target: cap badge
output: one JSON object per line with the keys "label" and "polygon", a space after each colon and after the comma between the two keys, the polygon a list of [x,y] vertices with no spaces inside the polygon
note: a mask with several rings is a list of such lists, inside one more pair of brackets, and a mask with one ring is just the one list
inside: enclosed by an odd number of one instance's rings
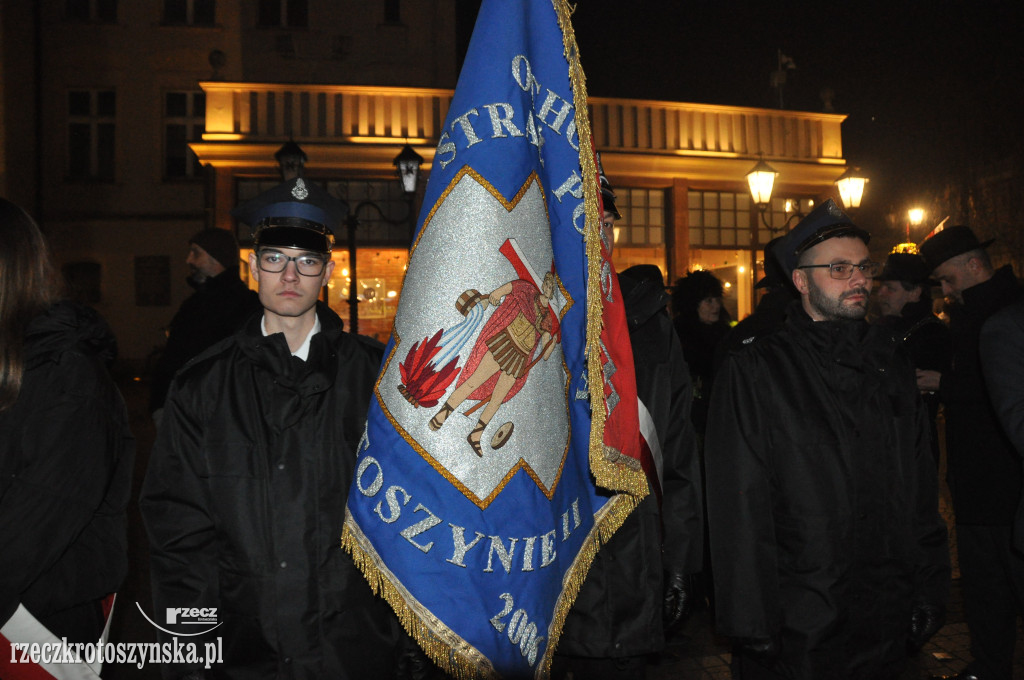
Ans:
{"label": "cap badge", "polygon": [[298,178],[291,192],[292,196],[299,201],[305,200],[308,196],[309,192],[302,178]]}
{"label": "cap badge", "polygon": [[842,217],[843,213],[835,203],[830,201],[827,205],[827,210],[830,216],[836,218]]}

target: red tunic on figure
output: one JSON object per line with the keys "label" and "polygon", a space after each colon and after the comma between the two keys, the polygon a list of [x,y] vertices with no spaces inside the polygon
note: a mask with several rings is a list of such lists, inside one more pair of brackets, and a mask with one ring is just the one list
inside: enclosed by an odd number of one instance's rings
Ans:
{"label": "red tunic on figure", "polygon": [[[502,334],[521,313],[532,324],[554,335],[554,325],[551,311],[546,304],[542,309],[543,317],[538,325],[536,300],[541,293],[533,283],[522,280],[511,281],[512,290],[495,309],[483,328],[465,366],[461,372],[457,382],[457,387],[462,384],[472,375],[479,365],[485,353],[489,351],[488,342]],[[484,400],[489,398],[493,391],[499,376],[500,370],[490,377],[467,398],[477,400]],[[514,397],[525,383],[529,371],[524,371],[523,375],[517,378],[502,403]],[[535,332],[534,347],[538,343],[541,335]],[[542,346],[539,351],[544,352]]]}

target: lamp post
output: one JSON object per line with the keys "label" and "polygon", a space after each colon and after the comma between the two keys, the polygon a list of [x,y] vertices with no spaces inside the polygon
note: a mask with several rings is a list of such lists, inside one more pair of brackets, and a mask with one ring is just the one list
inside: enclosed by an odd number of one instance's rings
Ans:
{"label": "lamp post", "polygon": [[910,230],[911,226],[916,227],[922,224],[924,217],[924,209],[917,207],[908,210],[908,216],[907,239],[908,243],[910,240]]}
{"label": "lamp post", "polygon": [[358,334],[358,310],[359,294],[357,290],[358,283],[356,258],[357,254],[357,243],[356,236],[359,222],[358,214],[365,209],[372,208],[381,220],[392,225],[400,225],[415,218],[413,204],[423,158],[407,143],[393,161],[404,190],[406,201],[406,214],[400,219],[389,218],[375,202],[369,199],[361,201],[350,210],[346,218],[350,278],[348,299],[349,303],[349,333]]}
{"label": "lamp post", "polygon": [[923,222],[925,214],[925,210],[919,207],[914,207],[907,210],[906,233],[906,240],[894,247],[893,252],[916,254],[919,252],[917,246],[911,239],[911,227],[915,227],[920,226]]}
{"label": "lamp post", "polygon": [[[759,156],[759,161],[746,175],[751,196],[760,213],[762,224],[772,232],[785,231],[793,220],[805,216],[798,208],[781,227],[775,227],[770,224],[765,215],[770,203],[776,177],[781,174]],[[845,209],[852,212],[860,207],[867,178],[856,168],[850,168],[834,181]]]}

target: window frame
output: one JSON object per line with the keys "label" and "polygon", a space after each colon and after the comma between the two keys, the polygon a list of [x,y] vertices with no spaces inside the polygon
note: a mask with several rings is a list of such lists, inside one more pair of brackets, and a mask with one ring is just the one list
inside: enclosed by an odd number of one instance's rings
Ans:
{"label": "window frame", "polygon": [[[162,179],[166,182],[191,181],[201,180],[205,173],[203,168],[195,154],[188,146],[189,141],[200,140],[205,129],[205,113],[206,99],[204,90],[180,90],[174,89],[163,92],[162,127]],[[184,151],[184,171],[181,175],[170,173],[171,152],[169,131],[172,126],[185,128]],[[184,95],[186,102],[184,115],[171,114],[169,98],[174,95]],[[197,110],[197,101],[201,101],[201,110]],[[175,159],[181,158],[180,154]]]}
{"label": "window frame", "polygon": [[[115,89],[83,88],[69,88],[67,92],[67,142],[65,176],[68,181],[112,183],[116,182],[117,168],[116,158],[117,150],[117,102]],[[88,113],[73,112],[72,97],[83,94],[88,96]],[[75,156],[80,152],[78,139],[80,133],[75,130],[87,129],[84,152],[87,158]],[[104,105],[103,96],[108,94],[111,98],[112,111],[108,112],[102,111]],[[84,173],[76,168],[85,168]],[[108,173],[105,166],[109,166]]]}

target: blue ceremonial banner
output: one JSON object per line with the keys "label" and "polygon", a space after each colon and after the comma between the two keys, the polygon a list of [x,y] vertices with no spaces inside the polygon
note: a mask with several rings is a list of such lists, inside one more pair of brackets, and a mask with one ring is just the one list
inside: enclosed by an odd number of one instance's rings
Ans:
{"label": "blue ceremonial banner", "polygon": [[[636,404],[627,387],[611,387],[607,342],[601,342],[602,298],[614,299],[598,229],[599,195],[583,79],[565,0],[484,0],[466,59],[435,154],[393,330],[371,404],[349,500],[343,542],[376,591],[381,592],[422,647],[446,672],[461,678],[546,678],[562,624],[597,549],[618,527],[648,486],[631,449],[638,449],[634,427],[632,442],[608,447],[602,426],[615,404]],[[599,491],[594,477],[604,486],[628,493]],[[617,372],[631,381],[631,365]]]}

